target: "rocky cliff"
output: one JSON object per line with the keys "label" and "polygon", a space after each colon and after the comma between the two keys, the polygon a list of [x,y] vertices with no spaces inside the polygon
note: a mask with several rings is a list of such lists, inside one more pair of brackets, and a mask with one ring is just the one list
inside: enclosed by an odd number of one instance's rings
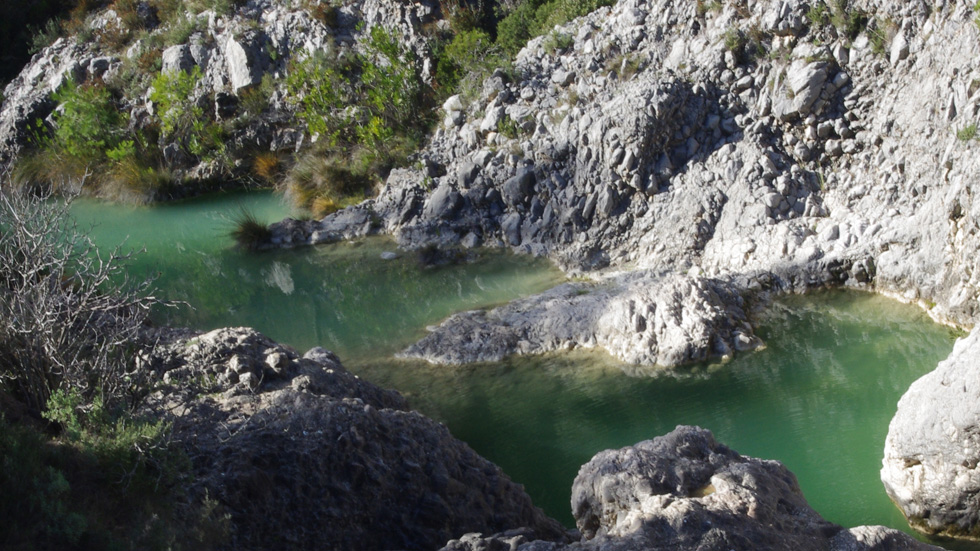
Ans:
{"label": "rocky cliff", "polygon": [[[88,148],[109,148],[105,134],[124,134],[138,150],[147,169],[172,172],[174,182],[199,183],[217,179],[261,180],[270,176],[254,169],[255,155],[272,153],[287,157],[307,146],[317,135],[294,116],[301,98],[289,93],[286,78],[292,63],[315,56],[352,58],[364,50],[371,28],[382,28],[418,59],[423,76],[432,72],[428,41],[422,30],[425,25],[434,26],[441,16],[438,3],[373,0],[342,2],[255,0],[227,2],[163,2],[156,0],[116,2],[81,19],[78,33],[65,36],[38,52],[4,91],[0,117],[0,168],[12,166],[34,147],[39,137],[58,127],[58,116],[64,109],[54,95],[68,83],[111,91],[112,109],[124,114],[123,127],[96,131]],[[190,83],[167,101],[176,102],[194,119],[181,127],[182,136],[167,133],[168,115],[161,112],[161,100],[153,95],[160,75],[174,77],[182,72]],[[188,133],[202,134],[188,143]]]}
{"label": "rocky cliff", "polygon": [[914,382],[899,402],[897,412],[890,425],[885,447],[881,478],[889,495],[902,510],[916,529],[931,534],[980,539],[980,510],[976,497],[980,487],[980,474],[977,470],[980,452],[978,396],[980,392],[980,380],[977,376],[980,353],[980,336],[975,332],[968,337],[958,341],[951,355],[933,371]]}
{"label": "rocky cliff", "polygon": [[[978,243],[970,175],[976,171],[975,141],[968,135],[976,126],[975,59],[960,52],[974,51],[980,38],[971,4],[965,1],[936,3],[852,2],[839,5],[797,1],[714,3],[626,0],[577,20],[531,42],[518,56],[513,73],[496,72],[476,98],[452,97],[444,104],[445,120],[422,154],[422,169],[394,170],[378,198],[318,222],[282,225],[273,241],[282,245],[323,242],[378,231],[394,234],[406,248],[494,245],[553,258],[568,271],[602,280],[610,273],[637,272],[635,286],[649,287],[669,273],[697,289],[707,279],[751,298],[763,291],[801,291],[815,286],[848,285],[891,294],[926,307],[935,318],[971,326],[976,319],[978,286],[973,265]],[[685,354],[688,359],[722,356],[755,339],[736,314],[717,324],[718,312],[693,292],[681,309],[662,299],[635,302],[629,320],[614,331],[619,345],[606,346],[597,329],[554,338],[555,344],[495,347],[513,352],[600,344],[629,362],[674,364],[674,356],[658,354],[659,344],[688,323],[723,328]],[[596,317],[598,298],[544,313],[555,327],[570,316],[586,320]],[[443,324],[434,338],[450,343],[465,337],[474,320],[466,315]],[[510,334],[504,315],[490,315],[480,321],[487,333]],[[408,352],[438,360],[449,352],[419,353],[425,344]],[[645,321],[655,315],[664,319],[656,331]]]}

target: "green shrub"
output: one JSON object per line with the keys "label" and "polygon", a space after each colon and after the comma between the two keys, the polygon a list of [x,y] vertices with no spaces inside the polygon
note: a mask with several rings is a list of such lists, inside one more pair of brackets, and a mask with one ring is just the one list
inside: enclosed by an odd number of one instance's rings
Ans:
{"label": "green shrub", "polygon": [[433,54],[436,60],[436,78],[440,87],[447,91],[446,96],[458,91],[469,97],[496,68],[506,65],[506,58],[495,45],[489,34],[479,29],[458,32],[450,42],[440,45]]}
{"label": "green shrub", "polygon": [[309,135],[325,138],[334,144],[350,139],[350,126],[351,114],[347,112],[348,100],[354,98],[356,94],[350,75],[354,68],[337,59],[333,52],[318,52],[306,57],[292,60],[287,70],[286,85],[290,98],[296,109],[296,118],[306,129]]}
{"label": "green shrub", "polygon": [[808,9],[806,16],[810,26],[814,29],[819,29],[830,22],[830,13],[826,4],[821,1],[815,1]]}
{"label": "green shrub", "polygon": [[55,42],[63,33],[58,21],[54,19],[49,19],[43,26],[33,29],[28,50],[29,54],[34,55]]}
{"label": "green shrub", "polygon": [[129,159],[144,159],[145,155],[138,153],[136,139],[128,130],[129,114],[119,110],[109,89],[101,85],[77,85],[70,80],[52,96],[60,107],[53,113],[54,128],[50,132],[40,120],[32,127],[34,151],[22,156],[18,161],[15,172],[15,181],[22,185],[41,186],[54,190],[64,190],[66,185],[85,183],[96,190],[102,185],[120,162]]}
{"label": "green shrub", "polygon": [[[402,163],[424,136],[430,123],[431,90],[422,83],[418,62],[409,50],[384,29],[376,27],[369,30],[364,54],[342,60],[329,54],[319,54],[291,61],[285,81],[296,110],[296,118],[319,143],[323,142],[333,157],[346,159],[370,170],[377,177],[384,178],[391,167]],[[353,173],[363,174],[361,169],[351,169]]]}
{"label": "green shrub", "polygon": [[212,159],[224,153],[224,137],[222,128],[206,117],[204,110],[192,95],[201,77],[200,67],[195,66],[191,71],[161,72],[152,83],[150,97],[161,125],[161,133],[164,141],[177,143],[189,154],[199,158]]}
{"label": "green shrub", "polygon": [[52,99],[60,105],[60,110],[55,115],[55,130],[53,134],[53,145],[71,157],[85,161],[98,162],[102,161],[106,152],[123,146],[127,134],[128,114],[119,110],[115,105],[110,92],[106,87],[99,85],[76,85],[73,81],[69,81],[54,94]]}
{"label": "green shrub", "polygon": [[969,141],[974,139],[977,137],[978,125],[975,123],[973,123],[968,125],[957,131],[956,136],[958,140],[963,141]]}
{"label": "green shrub", "polygon": [[529,40],[539,34],[535,16],[537,8],[542,4],[541,0],[523,0],[514,11],[509,14],[498,23],[496,44],[508,55],[512,57],[526,45]]}
{"label": "green shrub", "polygon": [[562,25],[578,17],[586,15],[601,7],[613,5],[615,2],[611,0],[524,0],[516,9],[500,21],[497,28],[497,43],[506,54],[513,56],[531,39],[553,30],[555,26]]}
{"label": "green shrub", "polygon": [[497,132],[509,139],[516,139],[522,134],[522,130],[518,124],[510,116],[505,115],[498,121],[497,128]]}
{"label": "green shrub", "polygon": [[166,26],[175,21],[178,17],[182,17],[186,15],[184,0],[150,0],[150,5],[155,9],[159,19],[160,19],[161,25]]}
{"label": "green shrub", "polygon": [[724,35],[724,48],[732,53],[739,64],[749,63],[766,54],[764,43],[767,37],[763,31],[757,27],[750,28],[748,32],[744,32],[739,29],[733,27],[728,29]]}
{"label": "green shrub", "polygon": [[869,17],[867,13],[850,5],[850,0],[834,0],[834,9],[832,10],[831,21],[836,28],[849,39],[853,40],[862,32],[866,29],[869,21]]}
{"label": "green shrub", "polygon": [[191,36],[205,28],[206,21],[203,16],[191,15],[182,12],[166,25],[165,29],[159,36],[163,47],[187,43]]}
{"label": "green shrub", "polygon": [[566,50],[574,45],[574,38],[571,34],[553,31],[546,37],[542,45],[545,51],[552,55]]}

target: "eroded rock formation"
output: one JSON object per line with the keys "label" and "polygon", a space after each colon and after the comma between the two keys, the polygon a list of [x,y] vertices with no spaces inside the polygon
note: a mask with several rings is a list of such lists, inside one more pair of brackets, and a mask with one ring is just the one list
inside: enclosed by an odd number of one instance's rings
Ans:
{"label": "eroded rock formation", "polygon": [[250,329],[236,328],[180,338],[158,348],[145,360],[165,384],[150,400],[150,409],[174,423],[174,436],[191,457],[196,478],[188,491],[194,496],[209,495],[230,517],[229,549],[436,549],[448,540],[472,531],[495,532],[515,526],[529,526],[546,538],[561,540],[566,536],[559,524],[534,507],[523,488],[448,432],[444,426],[408,409],[405,401],[397,392],[382,390],[348,372],[333,354],[316,348],[301,356]]}
{"label": "eroded rock formation", "polygon": [[[445,120],[421,155],[419,168],[393,171],[378,198],[320,221],[284,224],[274,240],[281,245],[316,243],[378,232],[394,234],[406,248],[496,246],[553,258],[571,274],[587,274],[601,284],[611,274],[638,270],[718,281],[746,296],[845,284],[883,292],[926,306],[935,318],[972,326],[977,316],[976,250],[980,249],[970,176],[980,168],[969,142],[957,138],[957,130],[974,125],[980,97],[969,83],[980,77],[975,56],[965,56],[980,40],[971,5],[963,0],[930,4],[863,0],[847,3],[860,27],[836,28],[830,18],[813,15],[818,3],[795,0],[722,4],[699,10],[696,4],[666,0],[625,0],[553,30],[568,40],[534,39],[518,56],[513,80],[501,71],[484,82],[480,96],[468,104],[459,96],[444,103]],[[444,362],[497,357],[502,353],[597,343],[598,339],[566,337],[520,339],[499,310],[478,320],[483,335],[521,341],[519,345],[488,341],[485,354],[420,354]],[[624,324],[614,354],[633,363],[671,363]],[[733,332],[726,327],[686,357],[697,360],[754,339],[750,329]],[[473,315],[448,320],[436,333],[445,335],[474,326]],[[581,308],[561,315],[589,320],[595,299],[573,301]],[[710,327],[714,312],[692,312]]]}
{"label": "eroded rock formation", "polygon": [[901,399],[886,440],[881,478],[889,495],[916,528],[926,533],[980,539],[980,509],[976,497],[980,489],[980,472],[976,469],[980,458],[980,364],[980,332],[975,331],[969,336],[958,341],[951,355],[933,371],[914,382]]}
{"label": "eroded rock formation", "polygon": [[680,426],[669,434],[625,448],[600,452],[579,471],[572,488],[572,509],[583,540],[570,544],[534,540],[533,532],[511,532],[485,537],[474,534],[449,543],[444,551],[470,551],[503,548],[523,550],[715,550],[826,550],[830,551],[887,550],[939,550],[898,531],[876,525],[846,529],[826,521],[808,506],[794,475],[779,462],[746,457],[716,442],[709,430]]}

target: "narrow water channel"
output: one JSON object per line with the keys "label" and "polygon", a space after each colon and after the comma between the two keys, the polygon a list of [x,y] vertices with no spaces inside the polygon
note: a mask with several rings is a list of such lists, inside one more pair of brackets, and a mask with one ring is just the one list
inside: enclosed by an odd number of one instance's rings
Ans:
{"label": "narrow water channel", "polygon": [[950,351],[956,334],[932,323],[919,310],[873,295],[833,292],[782,299],[760,319],[759,333],[767,342],[766,350],[744,354],[723,365],[706,365],[646,378],[627,377],[609,356],[588,352],[515,359],[495,364],[450,368],[392,359],[391,355],[454,311],[488,306],[547,289],[563,279],[548,262],[487,251],[476,263],[422,270],[410,254],[383,261],[381,252],[395,250],[386,240],[251,255],[233,248],[227,235],[241,204],[269,222],[289,213],[271,193],[219,197],[151,208],[135,208],[80,201],[72,209],[83,228],[93,225],[92,236],[101,247],[112,247],[128,237],[125,248],[147,247],[130,268],[135,277],[156,273],[161,296],[195,306],[158,312],[159,322],[205,329],[231,325],[249,325],[302,351],[316,344],[337,351],[349,368],[380,385],[400,389],[417,409],[447,424],[453,433],[526,486],[535,503],[566,524],[573,524],[569,508],[570,485],[579,467],[599,450],[624,446],[668,432],[678,424],[696,424],[713,430],[718,439],[744,454],[782,460],[796,474],[808,500],[825,518],[844,525],[883,524],[908,531],[905,521],[888,500],[877,478],[884,438],[899,397],[913,380],[935,367]]}

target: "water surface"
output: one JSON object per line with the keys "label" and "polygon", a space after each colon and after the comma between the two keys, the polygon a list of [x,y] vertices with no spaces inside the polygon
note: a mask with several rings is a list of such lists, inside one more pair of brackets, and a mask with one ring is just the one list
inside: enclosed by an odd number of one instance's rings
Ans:
{"label": "water surface", "polygon": [[410,254],[382,261],[380,252],[396,250],[390,241],[375,239],[350,244],[253,254],[235,249],[227,235],[242,204],[264,221],[278,220],[290,212],[271,193],[216,197],[179,204],[137,209],[80,200],[72,209],[83,227],[94,224],[93,238],[106,248],[126,240],[126,248],[147,248],[131,267],[134,275],[156,274],[161,296],[195,305],[156,313],[160,322],[205,329],[246,324],[302,351],[317,344],[338,352],[348,367],[380,385],[400,389],[417,409],[447,424],[453,433],[527,487],[535,503],[571,527],[570,487],[579,467],[600,450],[625,446],[666,433],[679,424],[696,424],[712,430],[718,439],[744,454],[782,460],[797,476],[809,502],[827,519],[844,525],[883,524],[908,531],[907,524],[885,495],[878,477],[885,434],[899,398],[912,381],[935,367],[952,349],[953,333],[930,322],[919,310],[871,295],[837,292],[782,299],[760,319],[759,334],[768,342],[766,350],[740,355],[726,364],[708,365],[641,378],[630,377],[607,355],[585,352],[514,359],[494,364],[449,368],[391,359],[391,355],[422,335],[426,328],[456,311],[493,305],[547,289],[563,279],[548,262],[499,253],[483,253],[478,261],[458,266],[422,269]]}
{"label": "water surface", "polygon": [[191,305],[160,310],[154,318],[161,323],[205,330],[228,326],[250,326],[301,351],[318,345],[332,350],[346,360],[389,356],[421,337],[427,325],[436,324],[454,312],[495,305],[549,289],[565,278],[549,261],[490,251],[478,252],[475,262],[422,269],[414,254],[399,252],[398,258],[383,261],[381,253],[398,251],[392,240],[372,238],[351,243],[255,253],[238,250],[228,235],[243,207],[264,222],[278,221],[291,213],[271,192],[221,195],[149,208],[107,204],[89,200],[78,200],[71,209],[81,228],[91,228],[90,234],[100,247],[111,247],[124,242],[123,250],[146,249],[132,260],[129,273],[138,278],[153,276],[161,297]]}
{"label": "water surface", "polygon": [[571,526],[570,486],[579,468],[600,450],[622,447],[669,432],[678,424],[700,425],[713,431],[718,440],[745,455],[781,460],[795,473],[810,504],[827,519],[847,526],[881,524],[909,531],[906,522],[885,494],[878,475],[887,428],[899,398],[915,379],[934,368],[951,351],[954,333],[929,321],[919,310],[875,295],[841,292],[825,292],[780,300],[767,311],[758,330],[768,345],[765,350],[739,355],[728,363],[703,366],[641,378],[626,377],[612,357],[590,352],[511,359],[498,364],[448,369],[401,361],[376,362],[362,370],[370,380],[402,390],[416,408],[446,423],[452,432],[525,485],[537,505]]}

